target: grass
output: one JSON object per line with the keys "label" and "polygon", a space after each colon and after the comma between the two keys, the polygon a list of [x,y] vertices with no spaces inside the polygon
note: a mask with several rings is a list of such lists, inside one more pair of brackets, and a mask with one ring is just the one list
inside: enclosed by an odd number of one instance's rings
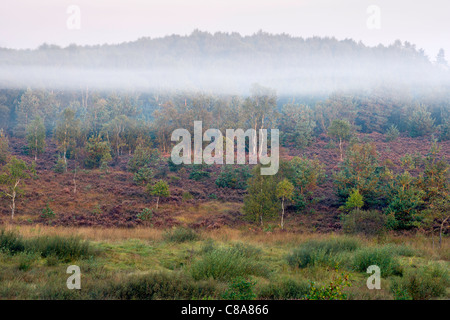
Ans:
{"label": "grass", "polygon": [[[224,228],[209,231],[205,230],[195,232],[198,238],[193,241],[168,241],[164,231],[151,228],[126,229],[72,228],[16,226],[5,226],[5,231],[0,233],[0,295],[0,299],[211,299],[253,297],[260,299],[304,299],[310,292],[311,280],[318,287],[327,286],[342,272],[349,274],[351,286],[344,289],[348,299],[450,299],[450,292],[447,272],[450,266],[448,241],[444,238],[443,249],[433,248],[432,239],[420,236],[386,236],[382,238],[349,237],[336,234],[301,234],[277,232],[268,233]],[[368,290],[366,286],[367,277],[366,268],[369,264],[379,264],[382,272],[381,290]],[[80,266],[82,274],[82,290],[67,290],[67,267],[73,264]],[[300,268],[298,264],[290,264],[286,257],[302,251],[314,261]],[[82,243],[88,243],[88,254],[84,253]],[[340,272],[335,271],[335,262],[339,262]]]}

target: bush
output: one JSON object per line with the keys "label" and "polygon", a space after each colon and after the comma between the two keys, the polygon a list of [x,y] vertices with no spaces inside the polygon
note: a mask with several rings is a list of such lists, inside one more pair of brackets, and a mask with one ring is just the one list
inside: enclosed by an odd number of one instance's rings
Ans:
{"label": "bush", "polygon": [[306,297],[307,300],[346,300],[348,296],[344,293],[343,289],[350,286],[349,280],[349,276],[347,274],[343,274],[337,277],[336,277],[330,282],[328,286],[322,286],[318,287],[312,282],[310,290]]}
{"label": "bush", "polygon": [[257,282],[249,281],[241,277],[235,279],[230,283],[228,288],[222,296],[223,299],[228,300],[255,300],[256,296],[253,291],[254,286]]}
{"label": "bush", "polygon": [[388,216],[376,210],[366,210],[356,209],[347,214],[341,216],[341,221],[343,230],[345,233],[352,234],[359,233],[367,235],[380,235],[384,233],[386,229],[386,225]]}
{"label": "bush", "polygon": [[189,179],[191,179],[197,181],[210,177],[210,173],[206,171],[201,170],[196,168],[195,168],[190,172]]}
{"label": "bush", "polygon": [[141,185],[150,183],[154,176],[153,170],[151,168],[145,167],[141,167],[134,173],[133,180],[137,185]]}
{"label": "bush", "polygon": [[95,254],[93,250],[90,247],[89,242],[83,241],[79,238],[74,237],[66,238],[61,237],[57,236],[49,236],[47,237],[40,237],[27,240],[27,248],[32,252],[36,252],[40,253],[42,257],[56,257],[61,260],[66,262],[82,258],[88,258]]}
{"label": "bush", "polygon": [[56,173],[64,173],[66,171],[67,167],[67,166],[63,158],[59,156],[58,155],[58,159],[54,167],[53,166],[53,171]]}
{"label": "bush", "polygon": [[386,142],[388,142],[396,140],[399,136],[400,133],[396,125],[391,125],[387,130],[385,134],[385,138]]}
{"label": "bush", "polygon": [[194,279],[198,280],[212,278],[216,280],[222,280],[226,281],[240,277],[247,277],[251,275],[260,276],[267,276],[269,272],[265,265],[257,261],[258,257],[258,250],[252,247],[242,245],[238,245],[230,248],[214,248],[207,251],[201,260],[196,261],[191,267],[191,273]]}
{"label": "bush", "polygon": [[185,242],[198,240],[199,238],[198,234],[193,231],[192,229],[186,228],[176,228],[176,229],[169,231],[167,231],[164,235],[164,239],[167,241],[180,243]]}
{"label": "bush", "polygon": [[305,268],[310,265],[323,264],[333,266],[340,263],[338,254],[342,252],[355,251],[359,246],[358,240],[347,238],[343,239],[334,239],[318,241],[319,240],[313,240],[303,243],[300,247],[296,249],[287,257],[287,261],[290,266],[293,267]]}
{"label": "bush", "polygon": [[384,277],[391,275],[397,275],[401,274],[400,266],[395,256],[395,251],[390,247],[384,247],[380,248],[364,248],[357,251],[353,259],[353,265],[356,270],[360,272],[366,272],[368,267],[372,265],[375,265],[379,267],[381,272],[381,276]]}
{"label": "bush", "polygon": [[144,208],[141,213],[137,214],[137,218],[143,221],[151,221],[151,220],[153,217],[153,212],[152,210],[148,208]]}
{"label": "bush", "polygon": [[1,230],[0,235],[0,251],[5,252],[12,254],[14,254],[25,251],[25,244],[24,240],[20,236],[13,232],[9,232],[4,230]]}
{"label": "bush", "polygon": [[258,296],[259,299],[287,300],[290,299],[301,299],[305,298],[310,291],[310,285],[307,281],[298,282],[291,279],[287,279],[282,281],[278,283],[271,283],[260,289]]}
{"label": "bush", "polygon": [[241,189],[247,189],[247,181],[251,176],[249,168],[245,166],[238,168],[234,168],[231,166],[226,166],[221,172],[215,182],[217,186],[222,188]]}
{"label": "bush", "polygon": [[206,282],[196,282],[191,278],[185,275],[177,273],[162,273],[154,273],[141,276],[133,276],[121,281],[117,284],[113,284],[110,288],[106,288],[106,295],[112,295],[111,298],[129,300],[144,300],[167,299],[172,299],[176,300],[183,299],[189,300],[198,299],[204,299],[217,296],[217,289],[215,283],[210,281]]}
{"label": "bush", "polygon": [[21,252],[36,253],[40,254],[43,258],[50,257],[55,257],[64,261],[69,261],[81,258],[88,258],[96,253],[90,248],[89,242],[80,239],[75,237],[65,238],[57,236],[45,237],[39,237],[24,240],[20,235],[2,230],[0,233],[0,250],[12,254],[16,254]]}
{"label": "bush", "polygon": [[391,289],[395,299],[400,300],[410,299],[417,300],[426,300],[442,296],[446,293],[447,286],[449,285],[449,279],[448,270],[445,269],[437,265],[432,265],[430,266],[426,266],[419,269],[410,271],[404,277],[394,279],[392,283]]}
{"label": "bush", "polygon": [[47,219],[51,219],[55,217],[55,213],[53,211],[49,206],[49,204],[48,203],[44,209],[43,209],[41,214],[40,217],[47,220]]}

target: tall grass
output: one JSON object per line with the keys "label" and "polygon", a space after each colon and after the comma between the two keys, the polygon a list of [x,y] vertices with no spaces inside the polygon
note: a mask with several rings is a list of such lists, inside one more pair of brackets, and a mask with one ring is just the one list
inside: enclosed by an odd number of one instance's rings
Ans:
{"label": "tall grass", "polygon": [[268,268],[264,264],[259,261],[259,257],[260,251],[253,247],[239,244],[229,248],[215,248],[210,246],[203,255],[203,258],[193,263],[190,270],[193,278],[197,280],[212,278],[216,280],[222,280],[227,281],[239,277],[246,277],[251,275],[260,276],[267,276],[269,272]]}
{"label": "tall grass", "polygon": [[385,247],[370,247],[361,249],[356,252],[353,258],[353,265],[356,271],[365,272],[369,266],[374,265],[378,266],[381,272],[381,276],[383,277],[395,274],[401,274],[401,269],[399,264],[396,258],[397,251],[394,247],[387,246]]}
{"label": "tall grass", "polygon": [[89,257],[95,254],[94,250],[90,247],[89,242],[83,241],[79,238],[73,237],[48,236],[25,239],[21,236],[13,232],[1,230],[0,233],[0,250],[13,255],[19,253],[36,253],[45,258],[50,257],[55,257],[64,261],[69,261]]}
{"label": "tall grass", "polygon": [[333,267],[342,263],[343,256],[339,255],[340,253],[355,251],[359,246],[358,240],[351,238],[336,238],[338,239],[315,240],[308,241],[302,244],[297,248],[293,250],[291,254],[287,256],[287,262],[292,267],[306,268],[308,266],[321,264],[328,265]]}

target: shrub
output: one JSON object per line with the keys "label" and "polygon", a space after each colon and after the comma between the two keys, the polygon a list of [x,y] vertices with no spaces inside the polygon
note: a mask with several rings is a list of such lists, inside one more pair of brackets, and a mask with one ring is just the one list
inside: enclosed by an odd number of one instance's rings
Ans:
{"label": "shrub", "polygon": [[64,238],[59,236],[53,236],[39,237],[28,239],[23,239],[20,235],[2,230],[0,233],[0,250],[12,254],[16,254],[21,252],[36,253],[40,254],[43,258],[54,257],[64,261],[69,261],[81,258],[89,258],[97,253],[92,249],[87,241],[83,241],[79,238],[75,237]]}
{"label": "shrub", "polygon": [[318,241],[319,240],[312,240],[304,243],[298,248],[294,250],[291,254],[287,256],[287,262],[292,267],[304,268],[310,265],[323,264],[334,266],[340,262],[338,254],[342,252],[353,251],[359,247],[358,241],[354,239],[345,238],[343,239],[334,239]]}
{"label": "shrub", "polygon": [[4,230],[1,230],[0,235],[0,251],[6,252],[12,254],[14,254],[25,251],[25,245],[24,240],[20,236],[13,232],[9,232]]}
{"label": "shrub", "polygon": [[385,134],[385,140],[388,142],[396,140],[399,136],[400,133],[396,125],[391,125],[387,130]]}
{"label": "shrub", "polygon": [[153,217],[153,212],[152,210],[148,208],[144,208],[141,213],[140,212],[137,216],[137,218],[143,221],[151,221],[151,220]]}
{"label": "shrub", "polygon": [[227,289],[222,296],[223,299],[228,300],[255,300],[256,296],[253,291],[254,286],[257,282],[249,281],[240,277],[232,280]]}
{"label": "shrub", "polygon": [[291,279],[287,279],[282,281],[278,283],[271,283],[260,289],[258,296],[259,299],[271,299],[276,300],[301,299],[305,298],[310,291],[310,284],[305,281],[298,282]]}
{"label": "shrub", "polygon": [[231,166],[226,166],[221,172],[215,182],[217,186],[222,188],[241,189],[247,189],[247,181],[251,176],[249,168],[245,166],[238,168],[234,168]]}
{"label": "shrub", "polygon": [[88,141],[86,147],[87,157],[85,160],[85,166],[88,168],[98,168],[112,160],[111,153],[111,149],[109,144],[107,141],[103,141],[99,135],[98,137],[91,137]]}
{"label": "shrub", "polygon": [[182,193],[182,200],[185,201],[191,200],[195,198],[194,197],[190,192],[186,191]]}
{"label": "shrub", "polygon": [[154,273],[141,276],[133,276],[125,279],[116,284],[111,285],[111,288],[106,288],[106,295],[111,295],[114,299],[135,300],[176,299],[185,299],[189,300],[196,299],[203,299],[213,297],[217,295],[217,288],[214,282],[209,281],[207,282],[204,281],[196,282],[191,278],[185,275],[178,273],[171,273],[162,272],[158,273]]}
{"label": "shrub", "polygon": [[252,247],[241,245],[240,245],[229,248],[214,248],[205,253],[202,259],[195,262],[191,267],[191,273],[194,279],[198,280],[212,278],[216,280],[229,280],[240,277],[247,277],[251,275],[260,276],[267,276],[268,272],[269,272],[265,265],[257,261],[258,257],[258,250]]}
{"label": "shrub", "polygon": [[379,248],[364,248],[357,251],[354,256],[353,261],[353,265],[356,270],[360,272],[366,272],[368,267],[372,265],[375,265],[379,267],[381,272],[381,276],[383,277],[391,275],[401,274],[400,265],[396,259],[394,250],[389,247],[383,247]]}
{"label": "shrub", "polygon": [[416,270],[409,271],[404,277],[394,279],[391,286],[391,290],[394,295],[394,298],[398,300],[410,299],[417,300],[425,300],[442,296],[444,295],[449,284],[449,279],[448,270],[445,269],[437,265],[429,265]]}
{"label": "shrub", "polygon": [[197,181],[202,180],[202,179],[210,177],[210,173],[206,171],[204,171],[200,169],[195,168],[190,172],[189,179],[191,179]]}
{"label": "shrub", "polygon": [[347,274],[343,274],[337,277],[336,277],[330,282],[328,286],[323,286],[317,287],[313,281],[311,284],[310,292],[306,296],[306,300],[346,300],[348,296],[344,293],[343,289],[350,286],[349,280],[349,276]]}
{"label": "shrub", "polygon": [[160,157],[159,151],[157,149],[153,149],[146,147],[144,147],[140,145],[141,146],[137,146],[132,158],[129,160],[128,165],[128,170],[132,172],[136,172],[141,168],[150,166],[152,163],[157,162],[159,161]]}
{"label": "shrub", "polygon": [[134,173],[133,180],[137,185],[148,184],[152,180],[154,175],[152,169],[147,167],[141,167]]}
{"label": "shrub", "polygon": [[88,258],[96,253],[90,248],[89,242],[83,241],[79,238],[73,237],[65,238],[58,236],[49,236],[47,237],[40,237],[27,240],[27,244],[26,247],[32,252],[36,252],[41,254],[44,258],[53,256],[63,261],[70,261],[82,258]]}
{"label": "shrub", "polygon": [[388,216],[376,210],[367,210],[355,209],[349,213],[341,216],[341,221],[343,230],[345,233],[352,234],[359,233],[367,235],[379,235],[385,232]]}
{"label": "shrub", "polygon": [[56,173],[64,173],[66,171],[67,167],[66,163],[62,157],[58,156],[58,159],[54,167],[53,166],[53,171]]}
{"label": "shrub", "polygon": [[49,206],[49,204],[48,203],[44,209],[43,209],[41,214],[40,217],[47,220],[47,219],[51,219],[55,217],[55,213],[53,211]]}
{"label": "shrub", "polygon": [[166,232],[164,235],[164,239],[167,241],[180,243],[185,242],[198,240],[199,238],[198,234],[193,231],[192,229],[180,227]]}

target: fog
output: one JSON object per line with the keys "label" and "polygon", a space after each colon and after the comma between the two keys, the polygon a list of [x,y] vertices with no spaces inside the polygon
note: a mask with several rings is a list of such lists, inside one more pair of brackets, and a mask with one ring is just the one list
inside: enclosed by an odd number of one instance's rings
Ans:
{"label": "fog", "polygon": [[35,50],[22,50],[0,49],[0,88],[27,88],[73,89],[86,88],[105,90],[187,90],[234,94],[247,94],[253,82],[275,89],[278,94],[327,94],[334,91],[359,91],[382,85],[394,87],[425,87],[448,86],[450,82],[450,72],[444,58],[440,63],[431,62],[423,52],[408,42],[397,42],[389,46],[372,47],[350,40],[339,41],[333,38],[296,38],[285,35],[273,35],[261,33],[246,38],[236,34],[211,34],[198,31],[186,37],[174,36],[155,39],[144,38],[134,42],[117,45],[60,47],[45,45]]}

